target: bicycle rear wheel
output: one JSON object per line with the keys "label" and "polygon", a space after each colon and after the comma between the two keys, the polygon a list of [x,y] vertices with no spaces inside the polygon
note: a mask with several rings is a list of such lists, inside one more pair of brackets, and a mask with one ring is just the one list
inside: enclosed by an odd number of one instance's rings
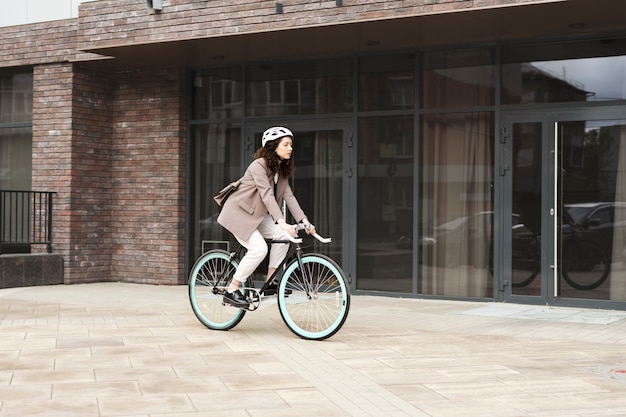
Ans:
{"label": "bicycle rear wheel", "polygon": [[[223,293],[230,282],[238,264],[235,260],[231,260],[228,252],[221,250],[212,250],[201,256],[195,263],[190,274],[188,286],[189,297],[192,309],[199,321],[208,328],[216,330],[228,330],[236,326],[243,318],[247,311],[223,304]],[[245,287],[242,282],[241,292],[245,294]]]}
{"label": "bicycle rear wheel", "polygon": [[330,258],[324,255],[314,253],[305,255],[301,258],[302,269],[297,259],[291,262],[287,267],[280,282],[278,290],[278,307],[284,322],[293,333],[304,339],[315,340],[321,340],[331,337],[343,326],[348,315],[350,303],[349,289],[345,275],[340,267]]}
{"label": "bicycle rear wheel", "polygon": [[518,288],[528,286],[535,278],[539,272],[540,261],[538,249],[530,243],[527,242],[520,245],[513,245],[512,262],[512,266],[511,270],[512,276],[512,286]]}
{"label": "bicycle rear wheel", "polygon": [[574,241],[566,245],[563,254],[563,258],[562,275],[566,282],[576,289],[583,290],[591,290],[596,288],[602,284],[607,278],[609,274],[610,264],[610,259],[603,249],[595,243],[588,241]]}

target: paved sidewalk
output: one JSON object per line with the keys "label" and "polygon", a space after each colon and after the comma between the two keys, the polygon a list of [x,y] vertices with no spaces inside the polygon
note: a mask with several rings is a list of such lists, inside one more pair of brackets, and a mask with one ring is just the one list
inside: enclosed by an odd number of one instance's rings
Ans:
{"label": "paved sidewalk", "polygon": [[235,329],[225,332],[207,330],[197,321],[188,304],[186,288],[113,283],[0,289],[0,417],[51,416],[74,417],[108,416],[143,417],[262,417],[359,416],[508,417],[535,416],[568,417],[626,416],[626,312],[525,306],[521,305],[354,296],[348,321],[339,333],[327,341],[315,342],[298,339],[283,324],[274,298],[265,299],[259,311],[249,313]]}

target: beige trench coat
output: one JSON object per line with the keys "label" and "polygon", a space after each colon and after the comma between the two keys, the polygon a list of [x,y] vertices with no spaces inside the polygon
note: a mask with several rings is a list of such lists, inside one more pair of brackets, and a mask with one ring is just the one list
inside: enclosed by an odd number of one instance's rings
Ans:
{"label": "beige trench coat", "polygon": [[280,177],[277,184],[276,195],[274,197],[273,186],[274,180],[270,173],[267,162],[264,158],[258,158],[249,165],[243,177],[243,181],[237,190],[231,194],[223,206],[217,220],[220,224],[240,240],[248,240],[252,234],[257,228],[268,212],[275,221],[284,218],[280,206],[284,200],[296,223],[302,221],[306,216],[293,194],[287,178]]}

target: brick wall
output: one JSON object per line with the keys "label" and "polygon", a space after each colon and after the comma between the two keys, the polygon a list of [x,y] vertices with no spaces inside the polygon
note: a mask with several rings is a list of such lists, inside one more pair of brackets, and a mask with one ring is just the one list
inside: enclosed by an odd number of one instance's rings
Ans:
{"label": "brick wall", "polygon": [[98,55],[81,52],[76,50],[78,19],[68,19],[34,24],[0,27],[0,37],[3,41],[0,45],[0,68],[5,68],[64,62],[79,59],[88,59],[100,57]]}
{"label": "brick wall", "polygon": [[33,190],[56,191],[54,198],[53,228],[53,252],[63,254],[65,262],[65,282],[70,283],[107,280],[110,275],[110,151],[111,131],[110,108],[110,84],[103,73],[81,70],[68,63],[34,66],[33,106]]}
{"label": "brick wall", "polygon": [[65,279],[71,283],[105,281],[111,279],[111,232],[110,228],[111,216],[111,159],[112,123],[111,101],[113,85],[108,74],[102,71],[87,70],[74,65],[72,89],[72,134],[70,199],[71,217],[69,225],[70,241],[68,274]]}
{"label": "brick wall", "polygon": [[55,191],[53,251],[63,255],[65,262],[65,283],[92,282],[110,280],[162,284],[178,284],[184,281],[184,213],[185,202],[186,72],[177,70],[126,71],[110,74],[65,64],[35,66],[34,73],[33,147],[33,189]]}
{"label": "brick wall", "polygon": [[[342,0],[342,7],[336,7],[336,0],[244,0],[232,1],[218,0],[210,1],[164,0],[163,12],[157,12],[147,7],[145,1],[129,0],[112,0],[82,3],[79,7],[79,23],[78,38],[79,46],[84,48],[114,46],[172,40],[220,36],[312,26],[341,24],[367,20],[396,18],[483,8],[511,6],[521,4],[551,3],[557,0]],[[283,14],[276,13],[276,2],[283,5]]]}
{"label": "brick wall", "polygon": [[169,284],[183,283],[184,278],[185,165],[186,109],[186,72],[177,70],[125,71],[116,75],[116,87],[113,103],[112,182],[111,222],[112,248],[112,278],[140,283]]}
{"label": "brick wall", "polygon": [[67,63],[60,64],[40,65],[33,67],[33,90],[32,165],[33,169],[32,178],[32,189],[39,191],[52,191],[57,193],[53,199],[54,208],[53,217],[53,252],[62,254],[66,263],[65,270],[68,274],[70,242],[70,225],[72,218],[71,198],[72,164],[72,123],[71,116],[72,94],[72,65]]}

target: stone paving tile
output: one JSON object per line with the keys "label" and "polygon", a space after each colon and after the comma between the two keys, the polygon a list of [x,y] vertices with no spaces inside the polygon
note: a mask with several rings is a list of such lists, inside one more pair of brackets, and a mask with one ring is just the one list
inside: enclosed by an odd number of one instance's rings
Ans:
{"label": "stone paving tile", "polygon": [[47,370],[15,370],[11,379],[11,385],[42,384],[51,383],[51,384],[67,382],[76,382],[85,383],[94,382],[94,374],[92,370],[88,372],[80,370]]}
{"label": "stone paving tile", "polygon": [[150,367],[136,368],[132,367],[122,368],[103,368],[94,370],[96,380],[100,382],[105,381],[131,381],[151,379],[161,380],[166,379],[173,379],[178,377],[171,366],[164,365],[159,367]]}
{"label": "stone paving tile", "polygon": [[52,393],[52,399],[58,400],[63,399],[70,400],[74,398],[96,398],[113,397],[119,399],[119,401],[126,401],[123,397],[132,396],[141,396],[142,392],[137,381],[114,381],[112,382],[70,383],[58,383],[54,384],[54,389]]}
{"label": "stone paving tile", "polygon": [[626,313],[438,300],[413,300],[364,296],[353,296],[351,314],[343,329],[329,340],[314,343],[297,338],[284,326],[273,298],[266,298],[258,311],[248,314],[236,328],[226,332],[209,331],[197,321],[189,306],[186,286],[170,287],[115,283],[0,289],[0,412],[0,416],[127,417],[212,417],[405,416],[573,417],[626,416],[626,359]]}
{"label": "stone paving tile", "polygon": [[193,394],[216,393],[222,392],[223,393],[229,392],[229,390],[220,377],[202,377],[200,378],[185,378],[154,380],[139,380],[138,385],[142,394],[148,395],[173,394]]}
{"label": "stone paving tile", "polygon": [[17,401],[47,400],[51,398],[53,384],[42,384],[20,385],[6,385],[2,384],[0,387],[0,399],[6,400]]}
{"label": "stone paving tile", "polygon": [[144,395],[140,396],[119,398],[103,397],[98,397],[98,405],[101,416],[112,416],[125,415],[132,416],[140,414],[151,415],[157,415],[163,411],[181,413],[189,413],[197,410],[190,400],[189,396],[184,394],[160,394],[158,395]]}
{"label": "stone paving tile", "polygon": [[16,417],[35,416],[56,417],[99,416],[98,403],[96,399],[79,398],[56,400],[42,400],[32,399],[28,401],[20,400],[8,400],[2,401],[2,405],[0,409],[0,416],[5,417]]}

